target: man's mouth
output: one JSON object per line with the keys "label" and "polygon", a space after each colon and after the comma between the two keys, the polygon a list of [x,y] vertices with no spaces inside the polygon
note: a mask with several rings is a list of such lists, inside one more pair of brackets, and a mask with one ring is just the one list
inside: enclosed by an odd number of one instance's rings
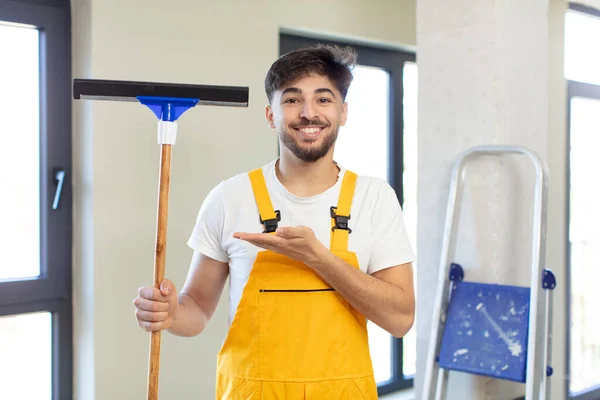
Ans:
{"label": "man's mouth", "polygon": [[301,136],[307,139],[313,139],[317,137],[318,137],[322,130],[326,129],[325,128],[324,126],[304,126],[300,127],[293,128],[298,132],[299,132]]}

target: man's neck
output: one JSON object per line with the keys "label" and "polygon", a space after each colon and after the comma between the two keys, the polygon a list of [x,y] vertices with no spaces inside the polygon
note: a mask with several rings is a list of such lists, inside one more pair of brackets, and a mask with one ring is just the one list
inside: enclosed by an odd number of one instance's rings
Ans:
{"label": "man's neck", "polygon": [[339,168],[330,157],[324,157],[317,161],[312,163],[308,163],[291,156],[282,155],[275,164],[275,170],[278,178],[284,187],[291,193],[300,197],[309,197],[317,195],[325,191],[337,183]]}

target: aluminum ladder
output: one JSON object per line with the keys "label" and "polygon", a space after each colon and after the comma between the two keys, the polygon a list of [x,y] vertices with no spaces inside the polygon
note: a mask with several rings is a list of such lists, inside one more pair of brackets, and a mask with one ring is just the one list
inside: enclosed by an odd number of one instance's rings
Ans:
{"label": "aluminum ladder", "polygon": [[[422,391],[422,400],[446,400],[448,377],[450,370],[525,383],[525,400],[548,400],[550,396],[551,357],[552,303],[551,293],[556,285],[555,275],[545,267],[547,203],[547,175],[540,159],[533,151],[522,147],[489,145],[473,147],[461,154],[455,163],[452,173],[441,255],[438,280],[432,318],[432,325]],[[472,159],[482,156],[516,155],[526,156],[535,168],[535,182],[533,219],[530,287],[524,287],[477,283],[464,280],[464,272],[460,264],[452,262],[450,253],[453,248],[458,203],[457,196],[462,187],[463,171]]]}

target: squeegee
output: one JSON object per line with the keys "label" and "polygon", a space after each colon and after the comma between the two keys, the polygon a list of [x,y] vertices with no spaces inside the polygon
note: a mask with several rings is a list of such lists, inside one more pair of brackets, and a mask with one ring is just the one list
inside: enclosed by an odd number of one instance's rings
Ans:
{"label": "squeegee", "polygon": [[[249,87],[203,85],[126,81],[83,79],[74,79],[73,84],[74,99],[81,99],[137,102],[149,108],[158,119],[158,143],[161,147],[160,156],[159,192],[158,196],[154,270],[154,287],[159,288],[164,278],[166,251],[166,238],[170,182],[172,145],[175,145],[177,133],[177,120],[186,111],[198,105],[205,105],[239,107],[248,107]],[[161,337],[161,331],[156,331],[151,333],[147,396],[148,400],[156,400],[158,396],[158,385]]]}

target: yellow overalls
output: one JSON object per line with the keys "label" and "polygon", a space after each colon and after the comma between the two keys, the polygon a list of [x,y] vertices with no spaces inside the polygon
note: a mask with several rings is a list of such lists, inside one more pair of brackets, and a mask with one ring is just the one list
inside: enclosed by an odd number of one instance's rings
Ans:
{"label": "yellow overalls", "polygon": [[[347,400],[378,399],[368,344],[366,320],[312,270],[300,262],[270,251],[259,251],[226,338],[218,355],[216,389],[216,400],[305,400]],[[356,255],[348,250],[348,221],[356,179],[355,173],[345,172],[337,207],[331,207],[332,223],[330,250],[355,268],[359,268]],[[265,232],[275,232],[280,215],[274,211],[261,169],[248,173]]]}

